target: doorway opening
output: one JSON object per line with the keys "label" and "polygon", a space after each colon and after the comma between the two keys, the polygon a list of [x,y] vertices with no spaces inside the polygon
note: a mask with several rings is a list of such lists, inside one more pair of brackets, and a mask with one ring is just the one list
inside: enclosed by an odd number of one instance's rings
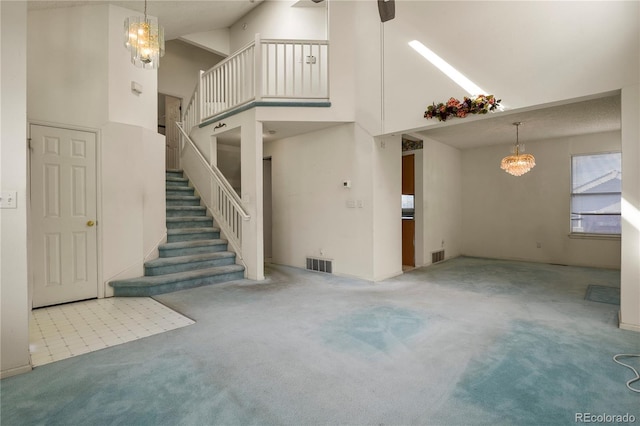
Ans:
{"label": "doorway opening", "polygon": [[158,133],[164,135],[166,139],[166,170],[176,170],[180,169],[179,147],[179,131],[175,122],[181,121],[181,99],[173,96],[158,93]]}
{"label": "doorway opening", "polygon": [[263,159],[263,228],[264,250],[264,261],[269,264],[272,260],[272,157]]}

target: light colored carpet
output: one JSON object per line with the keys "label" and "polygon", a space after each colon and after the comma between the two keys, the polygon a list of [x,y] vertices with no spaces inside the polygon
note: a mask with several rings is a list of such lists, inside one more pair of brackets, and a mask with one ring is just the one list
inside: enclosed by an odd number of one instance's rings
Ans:
{"label": "light colored carpet", "polygon": [[272,265],[266,282],[242,281],[182,291],[155,298],[198,322],[194,325],[37,368],[33,372],[1,381],[2,425],[59,424],[185,425],[346,424],[354,425],[574,424],[576,413],[631,414],[640,419],[639,397],[625,387],[630,371],[611,361],[616,353],[640,353],[640,334],[617,329],[618,306],[583,300],[588,285],[595,282],[610,287],[619,286],[619,271],[466,258],[459,258],[426,268],[420,268],[378,284]]}

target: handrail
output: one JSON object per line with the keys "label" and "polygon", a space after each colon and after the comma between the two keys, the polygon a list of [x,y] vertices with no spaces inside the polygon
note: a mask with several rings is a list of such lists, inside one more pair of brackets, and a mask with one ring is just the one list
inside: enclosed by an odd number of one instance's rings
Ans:
{"label": "handrail", "polygon": [[244,51],[248,50],[249,49],[255,45],[255,40],[252,40],[252,41],[248,43],[244,46],[225,58],[221,61],[217,63],[212,67],[207,70],[205,70],[203,74],[208,74],[212,72],[216,69],[220,68]]}
{"label": "handrail", "polygon": [[184,139],[194,150],[197,156],[204,165],[207,170],[213,175],[220,187],[220,188],[229,199],[244,221],[251,219],[250,216],[244,207],[240,198],[224,176],[217,168],[213,168],[205,158],[195,144],[190,138],[180,122],[175,122],[184,137]]}

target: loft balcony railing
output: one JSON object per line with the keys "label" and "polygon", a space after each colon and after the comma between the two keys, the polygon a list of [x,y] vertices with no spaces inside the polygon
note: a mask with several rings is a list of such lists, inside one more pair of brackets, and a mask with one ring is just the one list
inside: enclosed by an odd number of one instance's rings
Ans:
{"label": "loft balcony railing", "polygon": [[207,71],[201,71],[198,84],[184,112],[183,119],[185,129],[188,133],[193,127],[222,114],[253,102],[315,102],[329,99],[329,46],[327,40],[272,40],[262,39],[258,33],[255,39],[245,47]]}

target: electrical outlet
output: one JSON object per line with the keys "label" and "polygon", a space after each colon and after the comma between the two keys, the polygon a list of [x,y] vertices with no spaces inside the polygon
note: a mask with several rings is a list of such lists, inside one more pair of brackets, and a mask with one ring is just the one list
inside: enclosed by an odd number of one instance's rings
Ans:
{"label": "electrical outlet", "polygon": [[13,209],[17,208],[17,191],[2,191],[0,195],[0,208],[7,209]]}

